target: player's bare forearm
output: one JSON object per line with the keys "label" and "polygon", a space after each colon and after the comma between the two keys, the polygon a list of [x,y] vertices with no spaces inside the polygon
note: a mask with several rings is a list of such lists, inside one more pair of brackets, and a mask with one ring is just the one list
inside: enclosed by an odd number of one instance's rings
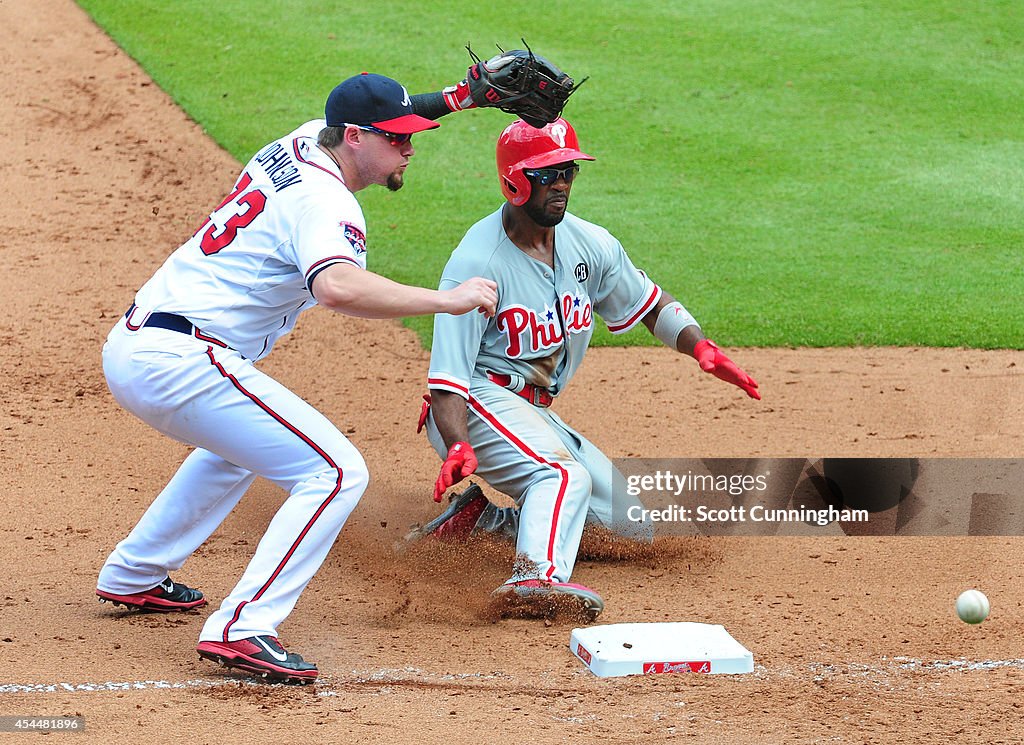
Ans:
{"label": "player's bare forearm", "polygon": [[696,325],[691,325],[683,329],[677,338],[677,351],[690,356],[694,356],[694,349],[697,343],[706,338],[705,337],[700,327]]}
{"label": "player's bare forearm", "polygon": [[[681,353],[694,357],[694,348],[697,343],[705,338],[700,326],[695,323],[682,328],[676,339],[675,349]],[[642,322],[654,336],[655,328],[659,315],[665,307],[676,301],[669,293],[663,291],[661,297],[655,307],[643,317]]]}
{"label": "player's bare forearm", "polygon": [[496,284],[492,281],[479,278],[470,279],[453,289],[441,291],[398,283],[375,273],[347,264],[337,263],[320,272],[313,281],[312,291],[319,304],[337,312],[362,318],[383,319],[438,313],[461,314],[477,309],[488,315],[493,315],[496,302]]}
{"label": "player's bare forearm", "polygon": [[314,279],[312,290],[319,304],[339,313],[363,318],[384,319],[438,312],[436,308],[440,305],[440,299],[435,291],[425,288],[403,285],[371,272],[347,265],[335,264],[322,272]]}
{"label": "player's bare forearm", "polygon": [[455,442],[468,442],[467,406],[466,400],[457,394],[433,388],[431,392],[431,411],[434,423],[442,437],[446,448],[450,448]]}

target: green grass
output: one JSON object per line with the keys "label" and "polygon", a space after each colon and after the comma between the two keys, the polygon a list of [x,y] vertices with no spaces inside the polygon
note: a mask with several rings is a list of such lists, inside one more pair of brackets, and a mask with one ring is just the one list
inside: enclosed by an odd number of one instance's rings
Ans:
{"label": "green grass", "polygon": [[[639,266],[685,303],[717,342],[732,345],[908,345],[1024,348],[1024,135],[1020,113],[1024,92],[1024,17],[1017,2],[945,0],[792,0],[782,4],[751,0],[624,0],[620,2],[418,3],[379,2],[344,8],[322,1],[81,0],[82,5],[216,141],[243,162],[262,144],[321,112],[326,93],[341,79],[364,69],[389,74],[415,92],[436,90],[464,73],[467,39],[486,57],[495,42],[513,48],[521,36],[577,77],[592,76],[566,109],[586,150],[598,157],[576,182],[571,210],[612,230]],[[417,153],[400,194],[372,188],[359,194],[369,223],[370,268],[400,280],[431,286],[467,226],[499,205],[492,146],[509,115],[487,109],[445,117],[441,130],[416,137]],[[642,329],[614,340],[602,328],[597,343],[654,343]],[[409,322],[428,339],[429,318]]]}

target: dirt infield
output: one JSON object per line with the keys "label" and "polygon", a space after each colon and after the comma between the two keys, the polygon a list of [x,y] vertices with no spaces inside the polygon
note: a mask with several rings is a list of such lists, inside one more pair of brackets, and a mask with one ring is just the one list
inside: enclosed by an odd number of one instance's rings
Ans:
{"label": "dirt infield", "polygon": [[[480,599],[505,576],[511,553],[506,545],[422,546],[400,557],[391,548],[411,524],[434,514],[428,494],[438,463],[424,439],[412,433],[428,355],[398,324],[362,321],[313,310],[262,366],[336,421],[366,456],[374,479],[335,548],[281,631],[284,642],[318,663],[323,675],[315,688],[250,685],[197,658],[194,647],[204,614],[137,615],[98,605],[93,594],[97,569],[187,453],[120,409],[105,388],[99,357],[102,340],[139,285],[228,190],[239,169],[69,0],[0,2],[0,84],[5,204],[0,216],[0,288],[7,310],[0,320],[0,463],[6,508],[0,553],[6,571],[0,595],[0,716],[84,715],[87,729],[75,741],[106,742],[116,737],[213,742],[259,741],[525,743],[665,741],[684,737],[711,743],[856,743],[1019,742],[1024,738],[1024,574],[1021,538],[697,538],[662,541],[654,552],[625,561],[582,561],[575,577],[602,592],[608,606],[601,622],[686,620],[721,623],[756,656],[753,675],[596,679],[567,652],[571,624],[488,620]],[[557,411],[614,457],[889,456],[1019,456],[1024,450],[1024,386],[1019,353],[921,349],[744,350],[735,357],[760,381],[765,400],[756,404],[667,350],[594,350]],[[261,481],[180,575],[217,602],[234,584],[283,494]],[[956,594],[970,585],[984,589],[993,603],[993,617],[976,628],[958,622],[951,609]]]}

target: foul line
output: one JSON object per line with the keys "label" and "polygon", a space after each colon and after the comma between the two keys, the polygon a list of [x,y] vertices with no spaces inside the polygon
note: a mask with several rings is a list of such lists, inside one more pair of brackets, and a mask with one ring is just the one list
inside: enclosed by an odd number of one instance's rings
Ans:
{"label": "foul line", "polygon": [[[68,682],[29,684],[0,683],[0,694],[94,693],[157,690],[209,689],[230,686],[306,688],[292,684],[272,683],[243,675],[239,677],[229,676],[222,679],[194,679],[178,682],[159,680],[72,683]],[[457,684],[472,681],[511,680],[512,676],[499,673],[489,673],[433,674],[423,670],[409,667],[402,669],[382,669],[369,672],[352,671],[352,678],[342,678],[337,675],[321,676],[315,687],[318,696],[336,696],[340,692],[324,684],[332,680],[342,684],[376,684],[383,688],[392,685],[407,683]]]}
{"label": "foul line", "polygon": [[220,681],[198,680],[191,680],[173,683],[168,681],[144,681],[89,683],[80,683],[74,684],[65,682],[46,684],[0,684],[0,694],[65,693],[100,692],[139,690],[210,688],[229,684],[245,684],[252,681],[239,679]]}
{"label": "foul line", "polygon": [[884,658],[880,665],[861,663],[834,664],[830,663],[811,663],[806,668],[813,674],[815,681],[838,676],[849,676],[865,678],[876,682],[904,672],[957,673],[983,672],[1001,669],[1013,669],[1024,670],[1024,659],[994,660],[969,660],[965,658],[927,661],[909,657]]}
{"label": "foul line", "polygon": [[[902,671],[919,671],[939,673],[967,673],[1006,669],[1024,670],[1024,659],[994,660],[969,660],[965,658],[927,661],[906,657],[883,658],[881,665],[861,663],[834,664],[830,663],[811,663],[804,668],[804,672],[818,679],[840,675],[848,675],[883,678]],[[220,679],[193,679],[177,682],[162,680],[118,681],[74,683],[66,682],[31,684],[0,683],[0,694],[51,694],[120,692],[129,691],[207,689],[229,686],[246,686],[259,687],[276,686],[293,688],[297,686],[278,683],[271,683],[243,676]],[[352,678],[331,675],[322,677],[315,686],[316,696],[338,696],[339,690],[330,686],[331,681],[343,687],[354,684],[379,685],[382,689],[392,685],[412,684],[457,685],[477,681],[514,681],[516,676],[500,673],[487,673],[437,674],[414,668],[384,669],[369,672],[352,671]],[[751,677],[756,678],[770,677],[777,674],[787,677],[798,675],[794,670],[768,668],[758,665]],[[729,675],[730,679],[745,677]]]}

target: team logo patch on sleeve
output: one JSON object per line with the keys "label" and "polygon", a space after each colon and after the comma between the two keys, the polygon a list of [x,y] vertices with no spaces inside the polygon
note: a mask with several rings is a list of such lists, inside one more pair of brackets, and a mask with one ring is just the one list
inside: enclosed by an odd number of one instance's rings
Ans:
{"label": "team logo patch on sleeve", "polygon": [[350,244],[357,255],[361,255],[366,253],[366,240],[364,235],[360,229],[350,223],[344,222],[338,223],[342,227],[344,237]]}

